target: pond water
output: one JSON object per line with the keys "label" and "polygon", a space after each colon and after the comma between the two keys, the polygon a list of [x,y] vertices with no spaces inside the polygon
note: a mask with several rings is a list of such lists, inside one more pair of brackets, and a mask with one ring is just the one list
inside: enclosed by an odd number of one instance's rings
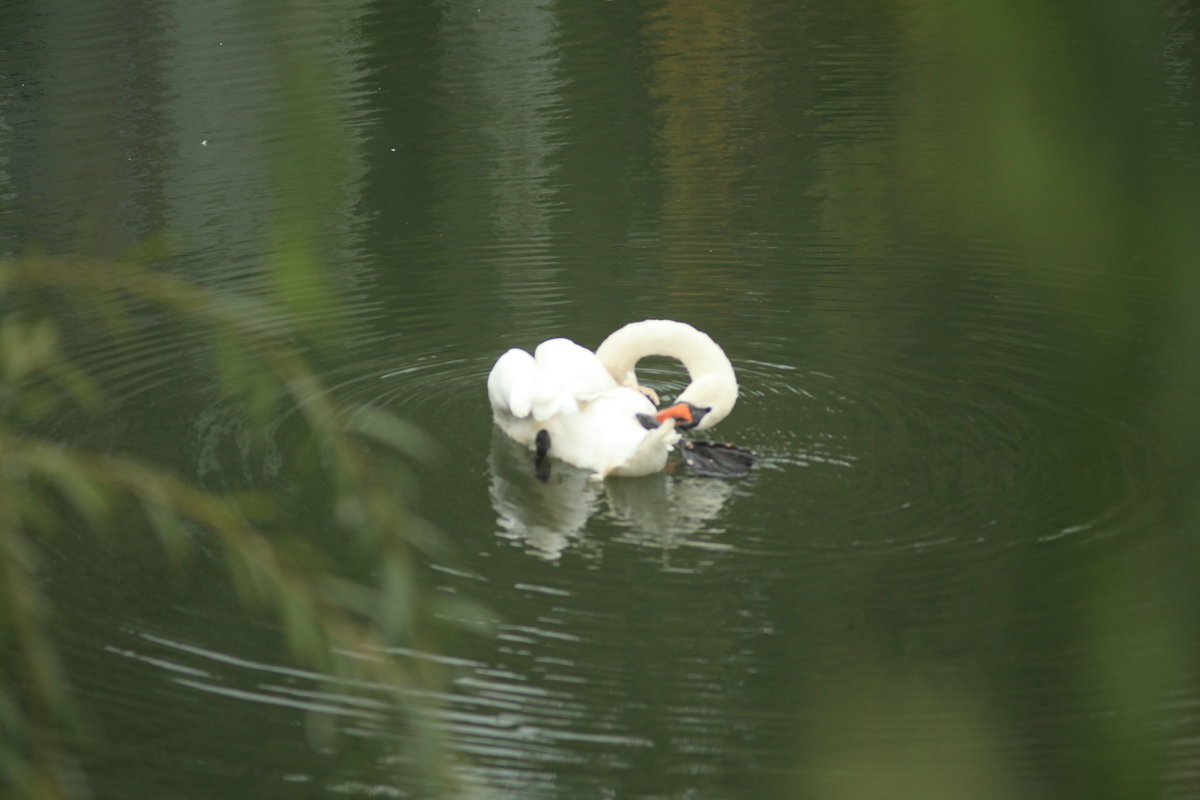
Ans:
{"label": "pond water", "polygon": [[[445,687],[429,725],[445,732],[465,777],[501,798],[1200,797],[1200,633],[1197,614],[1200,292],[1196,9],[1189,3],[1106,3],[1072,12],[993,4],[782,2],[338,3],[7,3],[0,110],[0,228],[7,258],[37,253],[100,260],[138,257],[220,292],[313,298],[327,289],[268,268],[293,236],[311,247],[343,301],[335,321],[355,331],[337,353],[314,354],[321,376],[344,403],[391,409],[437,439],[441,457],[419,470],[416,506],[452,546],[424,567],[433,592],[487,608],[497,619],[492,636],[445,631],[435,652],[412,654],[443,666]],[[410,767],[313,733],[323,716],[361,743],[400,737],[345,693],[296,666],[261,617],[246,614],[213,563],[170,570],[152,542],[81,539],[54,545],[48,573],[69,678],[89,721],[80,766],[97,798],[425,796]],[[751,477],[729,482],[676,473],[598,483],[559,463],[539,482],[527,454],[493,430],[484,382],[503,350],[565,335],[590,348],[627,321],[660,316],[692,322],[725,347],[742,385],[737,410],[710,435],[762,454]],[[140,454],[209,486],[263,485],[304,502],[280,458],[241,446],[241,418],[190,363],[199,345],[168,322],[147,319],[134,347],[75,342],[80,363],[101,377],[114,409],[103,421],[62,422],[63,435],[101,449]],[[653,359],[639,375],[666,397],[685,383],[677,365]]]}

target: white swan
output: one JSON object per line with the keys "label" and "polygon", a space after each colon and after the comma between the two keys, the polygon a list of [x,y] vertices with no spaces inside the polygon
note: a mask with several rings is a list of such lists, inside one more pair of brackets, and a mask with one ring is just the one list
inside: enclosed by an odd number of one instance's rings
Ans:
{"label": "white swan", "polygon": [[[496,424],[512,439],[537,449],[539,461],[548,454],[594,473],[599,479],[611,475],[642,476],[662,470],[672,447],[681,438],[676,429],[706,429],[726,417],[736,402],[738,389],[733,367],[720,347],[707,335],[685,323],[668,320],[647,320],[628,324],[610,335],[594,353],[567,339],[557,338],[540,343],[533,354],[517,348],[509,349],[497,361],[488,377],[488,392]],[[655,393],[638,385],[635,368],[640,358],[657,355],[676,358],[683,363],[692,381],[671,407],[658,412]]]}

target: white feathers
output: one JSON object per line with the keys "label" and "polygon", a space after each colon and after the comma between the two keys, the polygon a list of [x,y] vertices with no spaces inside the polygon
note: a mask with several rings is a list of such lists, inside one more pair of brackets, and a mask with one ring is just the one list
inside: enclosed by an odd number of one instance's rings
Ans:
{"label": "white feathers", "polygon": [[528,352],[517,348],[513,348],[504,353],[496,362],[489,376],[487,383],[490,403],[495,411],[508,413],[516,417],[528,417],[532,409],[532,394],[535,383],[536,367],[534,359]]}
{"label": "white feathers", "polygon": [[563,337],[543,341],[532,354],[516,348],[507,351],[496,361],[486,384],[496,423],[510,437],[531,447],[539,431],[547,431],[551,456],[594,472],[597,476],[649,474],[663,469],[671,448],[679,438],[672,418],[649,430],[639,420],[637,415],[654,414],[657,408],[637,385],[634,367],[641,357],[654,354],[673,356],[685,363],[693,382],[681,397],[711,410],[703,419],[713,424],[727,414],[737,397],[737,386],[729,360],[708,336],[688,325],[666,320],[650,320],[628,325],[607,338],[596,354]]}
{"label": "white feathers", "polygon": [[488,378],[489,397],[493,409],[507,412],[518,418],[530,417],[540,423],[561,414],[579,413],[581,403],[590,402],[605,392],[617,388],[617,384],[592,352],[565,338],[556,338],[541,343],[532,355],[518,348],[510,349],[498,359]]}

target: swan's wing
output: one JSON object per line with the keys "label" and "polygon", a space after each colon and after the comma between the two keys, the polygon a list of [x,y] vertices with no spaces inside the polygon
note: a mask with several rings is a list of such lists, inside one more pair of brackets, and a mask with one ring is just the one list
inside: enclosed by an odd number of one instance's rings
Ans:
{"label": "swan's wing", "polygon": [[616,386],[616,381],[591,351],[565,338],[546,340],[535,350],[535,359],[540,371],[582,401],[589,399]]}
{"label": "swan's wing", "polygon": [[493,409],[521,418],[532,417],[540,423],[561,414],[575,414],[585,404],[616,387],[616,382],[591,351],[565,338],[556,338],[541,343],[532,355],[518,348],[510,349],[498,359],[488,377],[488,393]]}
{"label": "swan's wing", "polygon": [[544,420],[562,413],[575,413],[581,404],[589,402],[597,396],[616,386],[615,381],[591,351],[565,338],[556,338],[541,343],[535,351],[536,376],[533,391],[533,412],[536,419]]}
{"label": "swan's wing", "polygon": [[527,352],[518,348],[513,348],[504,353],[496,362],[489,375],[487,383],[489,399],[493,410],[497,412],[505,412],[519,418],[527,417],[531,412],[537,371],[534,358]]}

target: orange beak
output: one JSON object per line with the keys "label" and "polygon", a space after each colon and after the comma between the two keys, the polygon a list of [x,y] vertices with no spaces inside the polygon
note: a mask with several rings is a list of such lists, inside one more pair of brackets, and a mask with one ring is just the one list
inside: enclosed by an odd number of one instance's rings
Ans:
{"label": "orange beak", "polygon": [[689,424],[693,422],[693,417],[690,408],[687,403],[678,403],[655,414],[655,418],[660,424],[664,422],[668,419],[676,419],[685,424]]}

